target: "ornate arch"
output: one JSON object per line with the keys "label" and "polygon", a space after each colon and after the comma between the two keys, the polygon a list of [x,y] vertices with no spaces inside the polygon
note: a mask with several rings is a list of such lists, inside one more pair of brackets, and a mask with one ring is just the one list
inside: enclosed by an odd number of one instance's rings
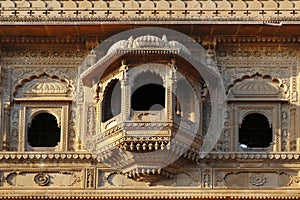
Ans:
{"label": "ornate arch", "polygon": [[240,127],[242,123],[246,116],[248,116],[248,115],[257,113],[262,115],[266,117],[269,123],[269,126],[272,127],[273,122],[272,117],[273,119],[272,112],[270,110],[260,109],[254,109],[252,110],[248,110],[244,112],[241,113],[238,120],[239,127]]}
{"label": "ornate arch", "polygon": [[40,114],[45,113],[51,114],[52,115],[56,118],[58,127],[61,127],[61,116],[60,118],[61,114],[59,112],[61,111],[57,109],[45,109],[41,108],[43,109],[38,109],[31,112],[33,113],[30,113],[29,119],[29,123],[31,123],[34,117],[35,117]]}
{"label": "ornate arch", "polygon": [[287,90],[287,86],[280,80],[282,79],[274,78],[272,76],[267,74],[263,75],[258,72],[250,75],[245,75],[240,78],[235,79],[232,83],[227,86],[227,91],[228,97],[229,99],[234,98],[258,98],[258,94],[260,98],[286,98]]}
{"label": "ornate arch", "polygon": [[33,75],[28,78],[21,80],[15,87],[13,94],[13,96],[18,98],[29,97],[45,96],[47,97],[51,96],[60,97],[70,97],[72,93],[73,89],[73,87],[68,80],[55,75],[51,75],[45,72],[37,75]]}
{"label": "ornate arch", "polygon": [[103,91],[101,95],[101,96],[103,99],[105,95],[110,88],[112,84],[116,81],[120,81],[121,80],[117,78],[114,78],[110,79],[107,83],[102,85],[103,89]]}
{"label": "ornate arch", "polygon": [[142,84],[139,84],[139,80],[138,80],[141,76],[149,74],[151,76],[155,76],[160,78],[159,82],[157,79],[149,81],[150,80],[143,80],[142,86],[143,85],[150,83],[163,84],[161,85],[165,86],[165,78],[161,75],[163,74],[158,73],[156,70],[149,68],[147,70],[143,70],[137,73],[135,76],[131,77],[132,78],[131,81],[132,87],[133,85],[132,89],[136,88],[136,85],[134,84],[140,85]]}

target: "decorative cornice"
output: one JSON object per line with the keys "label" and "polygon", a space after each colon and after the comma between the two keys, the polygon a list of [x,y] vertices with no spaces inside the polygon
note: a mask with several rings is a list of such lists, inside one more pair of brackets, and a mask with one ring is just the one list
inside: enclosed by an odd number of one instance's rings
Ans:
{"label": "decorative cornice", "polygon": [[[31,26],[32,25],[97,25],[100,23],[104,25],[109,24],[137,24],[141,25],[174,24],[188,24],[192,25],[207,24],[227,24],[231,25],[238,24],[259,25],[274,26],[279,26],[293,24],[299,25],[300,21],[300,17],[260,17],[262,18],[254,17],[242,17],[244,16],[234,17],[225,15],[224,17],[208,16],[200,16],[170,17],[166,15],[161,17],[155,16],[135,16],[137,12],[144,12],[141,10],[133,10],[131,16],[125,17],[103,16],[105,17],[85,17],[87,16],[80,17],[78,16],[74,17],[70,16],[60,17],[45,17],[41,16],[35,17],[36,16],[28,17],[4,16],[0,17],[0,25],[12,25],[12,23],[15,25],[28,25],[29,22]],[[209,10],[211,13],[219,11],[220,10]],[[151,10],[153,11],[148,11],[149,13],[157,11],[158,10]],[[125,10],[119,10],[116,12],[122,12]],[[172,11],[165,11],[165,13],[172,12]],[[231,13],[231,10],[226,11]],[[72,11],[76,13],[76,10]],[[296,12],[300,13],[300,10]],[[289,12],[293,12],[292,10]]]}
{"label": "decorative cornice", "polygon": [[240,160],[251,161],[264,160],[275,160],[279,161],[286,160],[297,160],[300,158],[300,154],[296,152],[263,152],[259,151],[255,152],[253,151],[251,152],[212,152],[206,155],[207,156],[203,159],[214,160],[229,160],[233,161]]}
{"label": "decorative cornice", "polygon": [[[98,35],[100,36],[78,36],[80,37],[72,36],[60,36],[55,37],[51,36],[46,37],[22,36],[4,36],[0,37],[0,41],[2,45],[13,45],[18,46],[30,45],[33,51],[38,48],[37,44],[40,47],[44,45],[53,45],[55,48],[58,45],[79,45],[77,50],[75,48],[74,52],[80,56],[78,57],[83,57],[83,53],[78,51],[84,48],[90,49],[93,48],[106,39],[104,38],[106,37]],[[270,36],[236,36],[238,35],[230,36],[218,36],[214,35],[208,36],[199,36],[189,35],[196,41],[201,43],[209,41],[216,41],[218,44],[223,43],[227,43],[231,44],[238,43],[262,43],[266,44],[273,43],[275,44],[282,43],[281,46],[287,45],[285,44],[298,46],[298,43],[300,43],[300,37],[294,36],[278,36],[274,37]],[[58,49],[52,49],[47,46],[50,49],[45,51],[36,50],[39,54],[43,53],[47,56],[56,52]],[[64,51],[60,56],[65,55]],[[12,52],[11,52],[9,56],[12,56]],[[19,48],[15,50],[17,52]],[[58,51],[61,52],[61,50]],[[69,57],[69,55],[66,56]]]}
{"label": "decorative cornice", "polygon": [[[198,159],[199,162],[207,160],[223,160],[234,161],[241,160],[246,161],[275,160],[279,161],[286,160],[299,160],[300,156],[300,152],[264,152],[259,151],[255,152],[213,152],[209,153],[202,159]],[[24,159],[29,160],[35,160],[39,159],[46,160],[50,159],[57,160],[71,160],[69,161],[76,160],[94,160],[98,159],[98,155],[87,152],[55,152],[51,153],[45,152],[1,152],[0,156],[0,160],[20,160]]]}
{"label": "decorative cornice", "polygon": [[60,160],[83,160],[87,159],[90,160],[96,159],[97,156],[90,153],[84,152],[78,152],[74,153],[70,152],[47,153],[41,152],[22,152],[24,153],[16,152],[1,152],[0,156],[0,160],[24,160],[22,159],[29,160],[41,160],[39,159],[45,160],[52,159],[57,161]]}
{"label": "decorative cornice", "polygon": [[122,21],[127,22],[131,20],[148,22],[151,21],[184,21],[202,23],[208,21],[243,21],[247,23],[255,23],[259,22],[265,24],[279,26],[284,22],[300,23],[298,19],[300,14],[299,1],[285,1],[267,0],[261,1],[225,0],[217,1],[213,0],[201,1],[194,0],[188,1],[139,1],[135,0],[123,1],[106,1],[102,0],[96,1],[83,0],[77,1],[60,1],[56,0],[48,2],[49,1],[31,0],[26,1],[6,0],[0,2],[1,14],[0,20],[2,23],[13,22],[34,22],[38,23],[65,22],[71,23],[101,21],[105,22]]}

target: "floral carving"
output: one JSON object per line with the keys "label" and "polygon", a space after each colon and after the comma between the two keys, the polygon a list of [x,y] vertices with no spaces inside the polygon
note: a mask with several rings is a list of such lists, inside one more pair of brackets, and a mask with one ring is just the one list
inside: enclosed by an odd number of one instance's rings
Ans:
{"label": "floral carving", "polygon": [[265,184],[267,180],[267,179],[264,174],[256,173],[255,174],[251,174],[249,178],[249,181],[252,185],[257,186],[261,186]]}

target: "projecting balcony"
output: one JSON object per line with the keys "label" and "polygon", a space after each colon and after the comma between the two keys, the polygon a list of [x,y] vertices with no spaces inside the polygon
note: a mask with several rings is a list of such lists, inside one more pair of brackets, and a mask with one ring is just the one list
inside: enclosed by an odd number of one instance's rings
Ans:
{"label": "projecting balcony", "polygon": [[[203,94],[208,95],[204,88],[205,82],[199,73],[185,58],[192,56],[187,47],[176,41],[167,41],[166,36],[160,37],[146,35],[135,39],[131,37],[127,40],[121,40],[112,45],[105,56],[86,71],[83,76],[83,83],[94,89],[97,109],[97,132],[94,139],[96,152],[100,161],[118,170],[130,178],[151,183],[162,177],[170,178],[174,176],[178,168],[184,163],[198,159],[199,151],[202,145],[202,105],[205,100]],[[97,73],[99,76],[97,81]]]}

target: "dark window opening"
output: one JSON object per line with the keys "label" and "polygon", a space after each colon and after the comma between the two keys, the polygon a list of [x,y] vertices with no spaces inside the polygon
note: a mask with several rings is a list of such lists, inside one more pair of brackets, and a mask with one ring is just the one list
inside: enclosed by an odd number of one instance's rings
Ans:
{"label": "dark window opening", "polygon": [[135,90],[131,97],[131,106],[133,110],[138,111],[160,110],[161,110],[166,107],[165,106],[165,89],[162,85],[156,84],[147,84],[140,87]]}
{"label": "dark window opening", "polygon": [[102,114],[103,112],[102,118],[102,122],[104,122],[116,116],[121,113],[121,85],[119,80],[114,80],[107,86],[107,90],[105,92],[102,104]]}
{"label": "dark window opening", "polygon": [[60,129],[58,126],[57,122],[56,117],[48,113],[42,113],[37,115],[32,119],[32,121],[30,126],[28,129],[28,140],[29,144],[33,147],[55,147],[60,141]]}
{"label": "dark window opening", "polygon": [[249,147],[250,148],[264,148],[270,146],[270,145],[272,141],[272,128],[271,128],[267,118],[264,115],[256,113],[254,113],[248,115],[244,118],[240,129],[239,130],[239,142],[242,147],[245,148]]}

